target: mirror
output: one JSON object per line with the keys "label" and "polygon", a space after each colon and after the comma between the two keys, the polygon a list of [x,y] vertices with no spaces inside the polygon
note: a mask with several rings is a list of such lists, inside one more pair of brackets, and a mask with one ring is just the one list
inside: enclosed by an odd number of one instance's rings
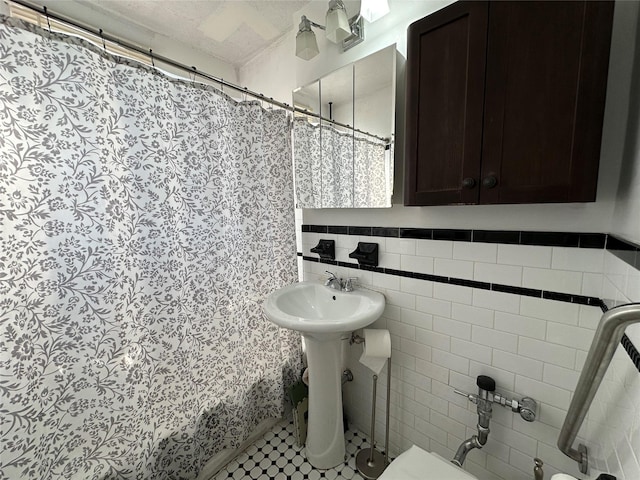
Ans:
{"label": "mirror", "polygon": [[296,89],[293,93],[293,105],[306,112],[297,112],[294,119],[293,134],[296,204],[298,208],[375,208],[390,207],[393,183],[393,159],[395,96],[396,47],[392,45],[352,64],[345,66],[306,86]]}
{"label": "mirror", "polygon": [[296,90],[294,95],[293,102],[294,107],[307,111],[308,115],[295,112],[293,126],[293,140],[296,204],[296,208],[311,208],[312,204],[320,206],[322,197],[321,193],[322,183],[321,171],[320,134],[320,81],[311,84]]}
{"label": "mirror", "polygon": [[328,75],[320,80],[321,167],[322,175],[321,208],[349,208],[353,206],[353,131],[353,107],[354,103],[353,86],[353,65],[348,65]]}

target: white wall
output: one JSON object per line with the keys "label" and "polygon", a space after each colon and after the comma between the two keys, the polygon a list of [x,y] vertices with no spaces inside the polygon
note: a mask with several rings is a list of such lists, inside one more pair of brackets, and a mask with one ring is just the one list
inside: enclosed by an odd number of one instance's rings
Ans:
{"label": "white wall", "polygon": [[[429,227],[608,232],[611,227],[624,148],[633,62],[635,33],[638,14],[638,2],[618,2],[616,6],[602,147],[601,167],[599,174],[597,201],[592,203],[525,205],[414,207],[402,207],[402,192],[396,190],[392,209],[335,210],[305,210],[303,214],[304,222],[310,224],[326,224]],[[319,33],[317,37],[321,54],[307,62],[294,56],[294,32],[283,38],[281,42],[242,68],[239,73],[241,82],[290,103],[291,91],[297,86],[306,84],[344,65],[394,43],[402,54],[406,54],[406,29],[408,24],[451,2],[428,2],[392,1],[390,14],[372,25],[367,25],[367,41],[345,53],[340,53],[338,47],[327,42]],[[300,12],[312,18],[322,19],[325,2],[313,2]],[[396,154],[401,157],[403,149],[397,148]],[[396,171],[403,172],[399,164]],[[400,141],[402,132],[398,131]]]}
{"label": "white wall", "polygon": [[[238,76],[236,70],[232,65],[211,56],[186,44],[177,41],[161,33],[144,28],[123,18],[118,18],[103,13],[89,2],[73,0],[46,2],[35,0],[34,5],[47,6],[49,11],[71,19],[81,24],[87,25],[97,29],[102,28],[104,32],[112,36],[125,40],[146,50],[152,49],[154,53],[177,61],[188,66],[194,66],[201,71],[219,77],[234,83],[238,83]],[[158,63],[158,67],[182,76],[187,75],[183,71]]]}
{"label": "white wall", "polygon": [[[640,203],[640,88],[637,88],[640,84],[640,28],[636,33],[635,42],[631,43],[636,47],[635,58],[635,65],[633,74],[632,83],[635,87],[631,94],[628,111],[628,120],[624,147],[623,162],[618,193],[615,206],[614,218],[611,229],[613,233],[620,235],[640,244],[640,215],[637,210]],[[634,39],[630,30],[628,39]],[[638,10],[638,2],[633,4]]]}

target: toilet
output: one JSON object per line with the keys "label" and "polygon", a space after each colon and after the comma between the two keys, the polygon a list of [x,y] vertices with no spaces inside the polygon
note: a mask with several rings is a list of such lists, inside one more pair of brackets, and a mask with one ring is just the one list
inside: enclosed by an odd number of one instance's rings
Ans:
{"label": "toilet", "polygon": [[411,448],[400,455],[388,466],[378,480],[475,480],[479,480],[475,477],[437,454],[428,452],[414,445]]}

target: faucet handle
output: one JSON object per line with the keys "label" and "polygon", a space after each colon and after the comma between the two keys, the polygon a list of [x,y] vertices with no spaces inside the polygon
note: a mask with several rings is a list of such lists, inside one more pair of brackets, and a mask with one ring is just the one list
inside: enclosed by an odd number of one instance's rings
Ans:
{"label": "faucet handle", "polygon": [[329,271],[325,271],[326,274],[328,274],[328,278],[325,280],[324,284],[325,286],[329,286],[331,282],[337,278],[334,273],[333,273]]}
{"label": "faucet handle", "polygon": [[476,383],[479,389],[484,390],[488,392],[494,392],[496,388],[496,384],[494,379],[492,377],[484,375],[478,375],[477,378]]}
{"label": "faucet handle", "polygon": [[348,292],[350,292],[354,290],[354,286],[358,284],[357,283],[358,278],[356,277],[349,277],[344,280],[344,282],[343,291]]}

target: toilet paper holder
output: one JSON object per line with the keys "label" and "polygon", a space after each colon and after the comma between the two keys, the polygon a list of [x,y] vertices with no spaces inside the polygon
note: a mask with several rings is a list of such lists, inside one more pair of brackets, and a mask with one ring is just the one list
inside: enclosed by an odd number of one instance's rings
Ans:
{"label": "toilet paper holder", "polygon": [[352,332],[350,337],[349,339],[349,343],[350,345],[357,344],[361,344],[365,341],[363,337],[358,335],[354,332]]}
{"label": "toilet paper holder", "polygon": [[[359,473],[365,478],[369,480],[377,479],[383,472],[389,464],[389,428],[390,406],[391,363],[391,356],[389,356],[387,367],[386,403],[385,442],[384,455],[375,449],[375,430],[376,392],[378,375],[374,374],[373,379],[371,425],[370,440],[370,448],[361,450],[356,457],[356,466]],[[352,332],[349,342],[350,345],[357,344],[365,344],[365,338]]]}

